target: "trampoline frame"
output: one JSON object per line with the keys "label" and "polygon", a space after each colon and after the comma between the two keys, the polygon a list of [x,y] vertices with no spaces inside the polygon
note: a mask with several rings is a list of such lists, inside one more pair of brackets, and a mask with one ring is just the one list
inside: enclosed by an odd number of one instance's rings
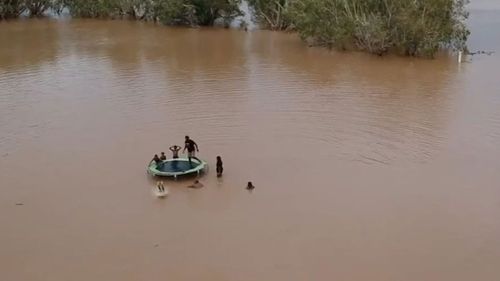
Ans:
{"label": "trampoline frame", "polygon": [[[151,175],[156,176],[170,177],[174,177],[176,180],[178,176],[194,174],[198,174],[198,175],[208,167],[207,163],[204,161],[200,159],[192,158],[192,162],[196,164],[197,164],[197,166],[191,169],[183,171],[177,172],[167,172],[158,170],[157,167],[156,163],[154,161],[149,164],[147,168],[147,172]],[[190,160],[187,158],[177,158],[173,159],[169,159],[161,161],[165,163],[177,161],[184,161],[188,162]]]}

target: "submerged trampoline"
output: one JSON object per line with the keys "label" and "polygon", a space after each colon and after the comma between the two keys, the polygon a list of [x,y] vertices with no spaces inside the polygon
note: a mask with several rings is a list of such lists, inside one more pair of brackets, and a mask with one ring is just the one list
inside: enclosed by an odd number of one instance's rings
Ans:
{"label": "submerged trampoline", "polygon": [[191,164],[187,158],[178,158],[176,159],[170,159],[164,160],[161,164],[157,165],[154,161],[150,163],[147,169],[148,173],[154,176],[159,176],[172,177],[176,178],[182,175],[199,174],[205,170],[208,164],[202,160],[192,158]]}

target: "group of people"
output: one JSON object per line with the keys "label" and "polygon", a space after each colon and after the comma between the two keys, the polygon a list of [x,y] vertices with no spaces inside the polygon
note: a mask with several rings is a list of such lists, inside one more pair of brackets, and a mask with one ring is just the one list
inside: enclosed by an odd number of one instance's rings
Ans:
{"label": "group of people", "polygon": [[[200,152],[197,143],[188,137],[190,136],[185,136],[185,143],[183,153],[187,150],[188,154],[189,163],[191,164],[191,159],[194,158],[199,161],[196,157],[196,152]],[[216,169],[217,177],[221,177],[223,172],[223,164],[221,156],[216,156]],[[162,165],[167,158],[164,152],[161,153],[159,157],[156,153],[152,160],[158,165]],[[179,152],[181,149],[181,147],[177,145],[172,145],[169,149],[172,153],[172,158],[175,159],[179,158]],[[187,187],[194,188],[198,188],[203,187],[203,184],[197,179],[193,184]],[[162,181],[157,182],[157,187],[160,192],[166,192]],[[255,187],[252,182],[248,182],[246,188],[247,190],[252,191]]]}
{"label": "group of people", "polygon": [[[189,185],[188,188],[193,188],[195,189],[200,188],[204,186],[199,180],[195,180],[193,184]],[[157,184],[158,191],[161,193],[165,193],[166,191],[164,186],[163,181],[158,181]],[[252,191],[256,188],[255,187],[252,182],[248,182],[246,188],[247,190]]]}
{"label": "group of people", "polygon": [[[188,153],[188,158],[190,163],[192,158],[193,158],[197,159],[195,155],[196,152],[200,152],[198,146],[189,136],[185,136],[185,145],[183,150],[183,154],[187,149]],[[165,154],[165,152],[161,152],[160,156],[157,155],[159,154],[155,154],[152,160],[153,161],[157,164],[161,164],[164,160],[168,160]],[[169,149],[172,153],[172,158],[175,159],[179,158],[179,152],[181,149],[181,147],[177,145],[172,145]]]}
{"label": "group of people", "polygon": [[[196,152],[200,152],[197,143],[188,136],[185,136],[185,143],[184,148],[182,152],[183,154],[187,150],[188,154],[187,154],[190,165],[192,162],[192,158],[199,160],[196,156]],[[165,152],[161,152],[160,156],[157,154],[154,155],[152,162],[154,161],[157,166],[162,165],[163,161],[167,160]],[[217,155],[216,162],[216,167],[217,177],[221,177],[223,172],[223,163],[221,157]],[[177,145],[172,145],[169,149],[172,153],[172,158],[175,159],[179,158],[179,152],[181,149],[181,147]]]}

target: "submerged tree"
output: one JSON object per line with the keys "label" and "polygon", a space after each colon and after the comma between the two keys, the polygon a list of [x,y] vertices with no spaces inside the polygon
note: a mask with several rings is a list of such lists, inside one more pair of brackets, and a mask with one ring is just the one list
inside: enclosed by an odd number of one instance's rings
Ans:
{"label": "submerged tree", "polygon": [[25,10],[24,1],[18,0],[0,0],[0,20],[5,19],[16,18],[20,16]]}
{"label": "submerged tree", "polygon": [[43,16],[48,9],[52,8],[56,1],[54,0],[0,0],[0,19],[7,19],[20,17],[22,15],[33,17]]}
{"label": "submerged tree", "polygon": [[205,25],[209,26],[214,24],[217,19],[221,19],[225,25],[229,25],[230,22],[236,17],[242,15],[242,13],[239,8],[240,3],[241,5],[241,0],[189,0],[190,4],[194,7],[197,20],[199,25]]}
{"label": "submerged tree", "polygon": [[98,18],[117,18],[121,17],[144,20],[154,20],[169,25],[212,25],[220,18],[223,22],[228,23],[237,16],[241,14],[239,7],[241,0],[59,0],[70,12],[73,17]]}
{"label": "submerged tree", "polygon": [[[465,49],[469,32],[465,24],[468,14],[465,7],[469,0],[247,0],[255,18],[263,27],[274,30],[295,29],[303,39],[315,44],[340,49],[354,49],[381,55],[391,50],[411,56],[425,56],[432,57],[440,48]],[[0,0],[0,19],[16,18],[21,15],[36,16],[42,15],[50,8],[56,11],[68,10],[72,16],[88,18],[125,18],[155,21],[168,25],[213,25],[218,21],[228,25],[236,17],[242,14],[239,8],[242,0]]]}
{"label": "submerged tree", "polygon": [[55,2],[51,0],[25,0],[24,3],[25,8],[28,12],[30,17],[36,17],[43,16],[46,11],[52,7]]}
{"label": "submerged tree", "polygon": [[289,7],[291,0],[248,0],[249,5],[253,11],[254,19],[263,27],[273,30],[282,30],[290,28],[292,25],[291,19],[289,16]]}
{"label": "submerged tree", "polygon": [[463,50],[469,33],[464,23],[469,14],[465,10],[466,0],[351,0],[293,0],[289,14],[297,30],[303,39],[311,41],[315,44],[342,49],[352,48],[377,54],[382,54],[392,49],[404,54],[414,56],[432,56],[442,47],[449,47]]}

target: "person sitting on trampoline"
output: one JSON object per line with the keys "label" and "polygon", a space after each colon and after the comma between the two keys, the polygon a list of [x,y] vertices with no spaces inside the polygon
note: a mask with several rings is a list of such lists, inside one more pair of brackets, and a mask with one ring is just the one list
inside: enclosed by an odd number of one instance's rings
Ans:
{"label": "person sitting on trampoline", "polygon": [[187,148],[188,152],[188,158],[190,165],[191,163],[191,158],[193,158],[199,160],[195,155],[195,149],[198,153],[199,151],[198,147],[196,143],[197,142],[195,142],[188,137],[190,136],[185,136],[185,146],[183,150],[184,153]]}
{"label": "person sitting on trampoline", "polygon": [[167,160],[167,158],[164,152],[161,152],[160,160]]}
{"label": "person sitting on trampoline", "polygon": [[152,162],[154,161],[158,166],[161,162],[162,164],[162,161],[158,156],[156,153],[151,161]]}
{"label": "person sitting on trampoline", "polygon": [[174,145],[170,147],[169,150],[172,151],[173,155],[174,160],[175,159],[178,159],[179,158],[178,153],[181,149],[182,148],[176,145]]}

